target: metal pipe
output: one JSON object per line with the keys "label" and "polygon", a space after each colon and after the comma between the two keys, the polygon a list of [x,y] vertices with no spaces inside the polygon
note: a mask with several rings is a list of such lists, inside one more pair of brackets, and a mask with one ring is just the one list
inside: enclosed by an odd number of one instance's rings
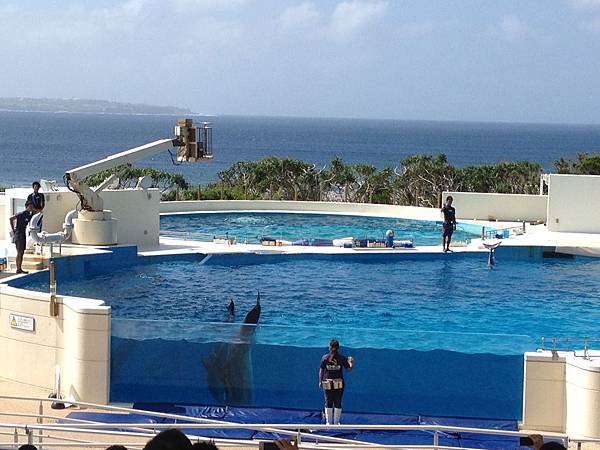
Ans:
{"label": "metal pipe", "polygon": [[50,287],[50,316],[55,317],[59,315],[59,311],[58,304],[56,300],[56,270],[54,258],[51,258],[49,262]]}

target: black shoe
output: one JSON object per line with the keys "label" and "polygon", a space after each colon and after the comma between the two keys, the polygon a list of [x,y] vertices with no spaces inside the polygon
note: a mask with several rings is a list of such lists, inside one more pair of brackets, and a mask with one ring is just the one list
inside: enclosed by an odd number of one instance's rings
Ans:
{"label": "black shoe", "polygon": [[19,269],[15,272],[18,274],[27,274],[30,272],[26,271],[22,270],[23,269]]}

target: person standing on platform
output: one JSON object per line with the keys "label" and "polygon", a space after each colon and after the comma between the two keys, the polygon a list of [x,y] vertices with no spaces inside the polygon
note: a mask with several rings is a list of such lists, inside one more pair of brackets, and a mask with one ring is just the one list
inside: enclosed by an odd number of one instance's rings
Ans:
{"label": "person standing on platform", "polygon": [[345,357],[339,353],[339,342],[333,338],[329,344],[329,352],[322,357],[319,372],[319,387],[323,388],[325,399],[325,416],[327,425],[335,424],[339,425],[342,412],[342,398],[344,390],[343,368],[351,372],[353,368],[354,361],[351,356]]}
{"label": "person standing on platform", "polygon": [[[39,192],[41,185],[39,181],[34,181],[32,184],[33,192],[27,197],[27,201],[31,202],[33,206],[34,214],[42,212],[45,206],[45,197],[43,193]],[[38,223],[39,231],[41,231],[42,223],[42,219],[41,217]]]}
{"label": "person standing on platform", "polygon": [[25,204],[26,210],[19,213],[9,218],[12,231],[13,241],[17,250],[16,263],[17,269],[16,274],[25,274],[29,272],[22,270],[22,263],[26,245],[26,229],[33,215],[33,203],[28,199]]}
{"label": "person standing on platform", "polygon": [[453,232],[456,228],[456,213],[455,209],[452,205],[453,201],[453,196],[448,196],[445,205],[441,208],[444,218],[442,226],[443,231],[442,236],[442,244],[443,252],[453,252],[450,249],[450,244]]}

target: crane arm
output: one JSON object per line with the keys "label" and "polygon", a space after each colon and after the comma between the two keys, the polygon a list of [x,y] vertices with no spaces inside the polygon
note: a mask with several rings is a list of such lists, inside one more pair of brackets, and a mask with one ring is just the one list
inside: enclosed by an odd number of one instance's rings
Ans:
{"label": "crane arm", "polygon": [[94,162],[66,171],[65,176],[67,180],[81,180],[90,175],[125,164],[131,164],[138,159],[160,153],[182,145],[180,139],[163,139],[112,155],[98,161]]}
{"label": "crane arm", "polygon": [[[99,194],[112,180],[108,179],[95,189],[90,188],[84,181],[86,177],[102,171],[126,164],[131,164],[136,160],[176,148],[178,149],[177,159],[181,161],[195,161],[212,158],[212,148],[211,127],[205,122],[199,127],[194,127],[191,119],[180,119],[175,128],[176,137],[172,139],[162,139],[112,155],[97,161],[66,171],[64,176],[67,187],[78,195],[81,201],[82,209],[90,211],[103,211],[103,201]],[[202,134],[202,140],[197,142],[198,128]]]}

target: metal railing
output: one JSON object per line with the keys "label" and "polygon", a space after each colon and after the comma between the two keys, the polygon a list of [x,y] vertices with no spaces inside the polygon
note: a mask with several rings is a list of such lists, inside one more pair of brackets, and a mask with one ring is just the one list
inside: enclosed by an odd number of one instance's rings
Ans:
{"label": "metal railing", "polygon": [[522,225],[510,227],[500,228],[494,228],[490,230],[486,230],[485,226],[482,227],[481,238],[485,240],[486,239],[492,239],[499,235],[500,235],[504,238],[509,237],[511,234],[516,235],[520,235],[525,234],[526,230],[526,222],[522,222]]}
{"label": "metal railing", "polygon": [[[589,349],[590,351],[589,344],[591,342],[600,342],[600,337],[580,337],[582,338],[574,337],[541,337],[541,343],[540,350],[549,350],[554,353],[558,351],[566,351],[573,352],[577,356],[575,348],[559,348],[559,343],[566,343],[575,342],[583,344],[583,359],[590,359]],[[547,347],[546,344],[548,341],[551,343],[551,347]]]}
{"label": "metal railing", "polygon": [[[44,414],[44,403],[56,401],[50,398],[0,395],[0,400],[16,400],[38,402],[38,414],[2,412],[0,416],[18,417],[31,419],[31,423],[22,423],[0,422],[0,449],[16,448],[25,443],[36,445],[38,449],[49,448],[106,448],[116,442],[106,442],[107,438],[119,438],[119,444],[131,449],[142,448],[145,443],[163,429],[177,428],[186,430],[221,429],[244,429],[256,431],[264,431],[288,436],[297,440],[299,448],[333,450],[368,448],[378,449],[383,448],[444,449],[452,450],[467,447],[440,446],[440,439],[447,433],[467,433],[518,437],[536,433],[548,438],[561,440],[567,448],[569,442],[576,443],[580,449],[582,443],[590,442],[600,444],[600,439],[569,437],[564,433],[508,431],[504,430],[435,425],[363,425],[357,424],[332,426],[328,425],[299,423],[293,424],[232,423],[223,421],[112,406],[99,405],[85,402],[68,401],[79,407],[117,413],[127,413],[171,420],[175,423],[104,423]],[[418,430],[432,432],[432,445],[422,445],[380,444],[319,434],[318,430],[361,430],[398,431]],[[260,441],[244,439],[213,439],[195,435],[187,435],[192,441],[201,440],[212,440],[218,445],[228,447],[258,447]],[[3,436],[12,436],[12,442],[1,442]],[[70,436],[62,436],[67,432]],[[48,419],[54,423],[47,423]]]}

